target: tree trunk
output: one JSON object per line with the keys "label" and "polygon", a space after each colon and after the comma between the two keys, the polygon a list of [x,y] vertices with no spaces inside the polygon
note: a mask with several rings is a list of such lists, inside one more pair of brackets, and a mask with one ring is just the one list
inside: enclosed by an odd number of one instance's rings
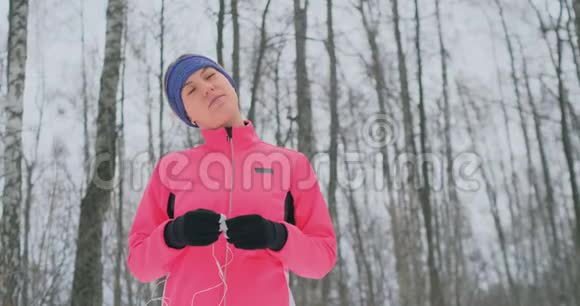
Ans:
{"label": "tree trunk", "polygon": [[[531,243],[532,268],[531,266],[533,276],[532,283],[537,284],[538,275],[538,271],[536,255],[536,246],[538,239],[536,221],[536,215],[534,211],[535,204],[539,206],[544,204],[540,196],[540,188],[534,166],[532,155],[531,141],[529,136],[521,98],[519,93],[519,89],[516,89],[516,97],[517,106],[520,119],[520,124],[524,138],[524,142],[526,150],[527,170],[529,185],[533,186],[536,203],[534,203],[534,198],[531,191],[528,198],[529,208],[527,208],[531,224],[532,235],[530,237]],[[512,80],[515,88],[519,86],[516,76],[514,53],[511,42],[507,33],[507,28],[505,21],[501,23],[504,25],[504,31],[508,45],[508,49],[510,54]],[[538,292],[532,292],[533,300],[539,301]],[[524,74],[527,75],[527,66],[524,69]],[[525,64],[525,58],[523,60]]]}
{"label": "tree trunk", "polygon": [[458,195],[454,178],[453,167],[453,152],[451,130],[451,119],[447,60],[448,54],[443,35],[440,0],[436,0],[435,3],[441,65],[444,121],[444,129],[443,133],[445,142],[445,148],[446,172],[448,188],[449,202],[444,204],[447,211],[448,220],[451,224],[453,233],[448,236],[446,240],[452,250],[453,271],[448,271],[448,273],[453,274],[451,280],[452,284],[447,286],[452,289],[455,306],[462,306],[463,286],[465,263],[463,251],[463,229],[464,219],[463,210]]}
{"label": "tree trunk", "polygon": [[124,24],[124,18],[125,4],[124,0],[110,0],[107,6],[107,16],[104,64],[101,76],[98,106],[97,131],[95,145],[95,170],[87,191],[81,202],[81,207],[72,291],[71,305],[76,306],[84,305],[99,306],[103,304],[102,276],[103,271],[101,254],[102,244],[102,233],[105,214],[111,203],[111,192],[115,171],[116,141],[116,96],[119,78],[119,70],[121,59],[121,43]]}
{"label": "tree trunk", "polygon": [[[558,83],[558,98],[561,120],[560,129],[562,140],[563,149],[568,169],[572,199],[574,214],[575,226],[572,230],[575,243],[575,255],[573,255],[575,268],[573,271],[577,271],[580,267],[580,192],[576,178],[575,165],[573,153],[573,145],[571,141],[567,115],[567,110],[568,93],[565,87],[563,77],[562,67],[563,55],[563,41],[560,34],[560,30],[556,29],[557,47],[557,65],[554,67],[556,71]],[[557,25],[559,27],[561,23],[563,11],[562,0],[560,2],[560,10]],[[575,272],[575,283],[580,283],[580,273]],[[572,297],[579,300],[575,301],[580,304],[580,296],[575,295]]]}
{"label": "tree trunk", "polygon": [[9,5],[9,17],[7,72],[7,81],[8,85],[6,105],[4,111],[6,123],[4,141],[5,145],[4,152],[4,185],[2,194],[3,212],[0,222],[0,246],[2,250],[0,257],[0,299],[2,305],[9,306],[16,306],[18,302],[18,293],[20,289],[21,279],[19,273],[21,273],[20,242],[20,213],[22,197],[22,160],[23,156],[22,139],[23,97],[26,76],[25,74],[27,55],[28,0],[10,0]]}
{"label": "tree trunk", "polygon": [[[572,53],[573,61],[575,65],[577,81],[580,83],[580,65],[578,55],[578,49],[580,46],[574,44],[574,40],[570,38],[575,36],[576,33],[580,33],[580,29],[576,25],[577,31],[575,32],[573,31],[571,23],[574,22],[578,24],[580,17],[573,17],[568,1],[565,1],[565,4],[567,12],[566,30],[569,38],[568,42],[570,49]],[[580,42],[580,38],[578,36],[576,41]],[[577,15],[580,11],[577,11],[576,14]],[[573,112],[570,113],[573,114]],[[574,1],[576,0],[571,0]]]}
{"label": "tree trunk", "polygon": [[[116,254],[114,274],[114,306],[122,306],[122,294],[121,275],[124,264],[123,255],[125,237],[123,226],[124,187],[124,160],[125,156],[124,121],[125,83],[126,57],[127,35],[127,26],[125,26],[123,32],[123,38],[121,70],[120,111],[120,122],[118,128],[119,134],[117,139],[118,143],[119,180],[118,183],[118,204],[116,216],[117,243],[116,248]],[[124,16],[124,24],[127,25],[127,13]],[[129,287],[130,283],[127,283],[127,287]]]}
{"label": "tree trunk", "polygon": [[[147,94],[146,98],[147,110],[147,123],[146,121],[147,127],[148,145],[147,150],[149,164],[152,168],[155,163],[156,158],[155,156],[154,139],[153,116],[153,98],[151,95],[151,83],[149,78],[147,76],[146,81],[146,90]],[[149,75],[152,71],[148,68],[146,74]]]}
{"label": "tree trunk", "polygon": [[420,134],[420,142],[421,146],[420,150],[422,158],[416,160],[422,164],[421,170],[423,181],[420,185],[419,193],[421,204],[427,242],[429,278],[430,284],[430,304],[434,306],[444,306],[445,304],[437,265],[435,261],[435,248],[433,236],[434,231],[439,229],[433,228],[432,215],[432,211],[430,195],[430,188],[428,164],[430,162],[427,158],[429,149],[427,147],[426,141],[427,137],[426,116],[424,103],[423,76],[421,50],[420,39],[421,41],[420,30],[419,3],[415,0],[415,10],[416,36],[415,40],[417,57],[417,65],[418,69],[417,76],[419,87]]}
{"label": "tree trunk", "polygon": [[[307,158],[312,159],[314,152],[314,140],[310,86],[308,77],[306,61],[307,9],[308,11],[308,0],[306,0],[303,7],[301,7],[302,0],[294,0],[294,21],[296,62],[295,60],[296,78],[297,119],[298,127],[298,151],[304,154]],[[304,279],[297,279],[292,289],[296,294],[296,305],[311,305],[309,296],[312,288],[319,284],[310,280]]]}
{"label": "tree trunk", "polygon": [[[233,79],[239,90],[241,88],[240,71],[240,39],[238,7],[238,0],[231,0],[231,9],[233,28],[233,40],[232,61]],[[238,98],[238,107],[241,111],[240,103]],[[241,93],[238,89],[238,97],[239,98]]]}
{"label": "tree trunk", "polygon": [[[22,305],[30,305],[30,289],[34,288],[29,284],[33,282],[35,275],[31,270],[29,264],[30,260],[33,256],[30,251],[31,214],[33,198],[33,192],[35,185],[34,177],[38,162],[38,155],[40,140],[42,123],[45,111],[45,107],[47,103],[45,86],[42,86],[41,93],[42,101],[39,110],[39,115],[37,128],[35,129],[34,142],[34,148],[33,155],[29,162],[24,155],[23,159],[26,169],[26,179],[24,205],[24,248],[22,256],[22,282],[23,284],[21,293],[22,299]],[[42,79],[46,76],[43,69],[42,74]]]}
{"label": "tree trunk", "polygon": [[[353,223],[351,227],[354,237],[353,245],[357,260],[357,268],[359,276],[365,280],[360,281],[361,285],[359,289],[359,294],[361,294],[361,305],[369,305],[367,306],[379,305],[377,286],[375,282],[371,259],[373,239],[369,234],[373,232],[370,226],[365,228],[361,215],[357,206],[357,200],[355,190],[349,184],[346,189],[346,194],[348,203],[349,215],[352,219]],[[343,132],[339,129],[340,134],[343,146],[343,156],[349,153],[349,144]],[[352,96],[352,91],[349,94],[349,110],[351,114],[356,114],[356,106],[354,101],[358,100]],[[354,143],[354,152],[363,152],[360,143],[360,138],[355,138]],[[351,171],[348,163],[345,159],[345,172],[347,176],[350,176]],[[368,193],[364,192],[363,195],[362,203],[369,204]],[[363,184],[359,187],[364,190],[368,190],[368,185],[367,181],[363,180]],[[364,174],[363,166],[361,163],[359,171]],[[362,274],[359,268],[362,267]],[[370,211],[367,205],[367,211]],[[366,283],[366,286],[361,286]]]}
{"label": "tree trunk", "polygon": [[224,26],[225,4],[225,0],[219,0],[219,9],[218,13],[217,30],[218,37],[216,45],[217,52],[218,62],[219,65],[224,66],[223,57],[223,34]]}
{"label": "tree trunk", "polygon": [[163,79],[164,65],[165,29],[164,22],[165,0],[161,0],[160,23],[160,34],[159,38],[160,42],[160,53],[158,81],[159,87],[159,131],[158,129],[159,137],[159,157],[161,158],[165,153],[163,121],[164,104],[163,96],[164,90]]}
{"label": "tree trunk", "polygon": [[[526,58],[522,53],[523,63],[524,81],[529,105],[531,109],[535,135],[538,142],[538,148],[542,170],[543,184],[545,187],[545,197],[540,193],[539,184],[537,182],[538,188],[535,192],[537,197],[538,207],[542,217],[541,223],[545,233],[545,237],[551,257],[551,268],[556,267],[560,251],[559,252],[558,232],[556,226],[556,222],[554,214],[554,199],[552,183],[547,160],[545,148],[541,131],[541,123],[536,108],[531,88]],[[547,290],[549,295],[552,296],[552,285],[548,283]],[[547,221],[545,221],[545,217],[544,208],[548,211]],[[551,231],[547,230],[548,223]],[[523,51],[523,45],[519,48]],[[543,300],[539,302],[542,304]]]}
{"label": "tree trunk", "polygon": [[[90,138],[89,133],[89,124],[88,113],[89,113],[88,106],[89,104],[87,74],[85,52],[86,39],[85,41],[84,5],[85,1],[81,0],[81,13],[80,17],[81,23],[81,63],[82,85],[82,100],[83,122],[83,162],[85,174],[85,184],[84,189],[90,182],[90,146],[89,142]],[[85,191],[82,189],[81,193]]]}
{"label": "tree trunk", "polygon": [[[400,21],[398,0],[392,0],[393,27],[397,50],[397,57],[399,77],[400,93],[400,100],[402,105],[403,115],[404,146],[403,160],[411,163],[411,168],[404,182],[403,186],[408,197],[407,207],[408,211],[406,216],[409,218],[410,234],[421,235],[417,209],[417,203],[421,204],[421,208],[426,222],[426,226],[431,226],[430,221],[430,211],[427,207],[427,199],[422,191],[419,192],[419,202],[415,193],[417,185],[416,183],[420,181],[417,176],[421,172],[418,167],[417,150],[414,138],[414,122],[412,114],[412,108],[408,80],[408,74],[400,27]],[[410,248],[410,252],[411,267],[415,278],[416,292],[422,291],[423,285],[423,274],[419,252],[421,249],[421,240],[411,241]],[[432,306],[440,306],[437,296],[440,289],[432,285],[430,293]],[[429,266],[429,279],[434,281],[433,285],[438,282],[434,276],[437,272],[433,273],[435,266]],[[423,303],[422,298],[422,294],[414,294],[414,304],[418,305]],[[432,237],[430,232],[427,237]]]}
{"label": "tree trunk", "polygon": [[266,19],[271,0],[268,0],[264,9],[262,13],[262,18],[260,32],[260,40],[256,65],[254,72],[251,91],[250,109],[248,114],[248,118],[251,122],[255,120],[255,109],[257,97],[256,97],[259,85],[260,85],[260,78],[262,75],[262,69],[261,69],[264,56],[266,49]]}
{"label": "tree trunk", "polygon": [[[529,168],[528,172],[530,179],[531,161],[529,143],[529,139],[524,118],[521,112],[521,96],[518,79],[513,45],[506,22],[502,5],[501,6],[500,0],[495,0],[495,2],[498,7],[503,31],[509,57],[510,61],[510,75],[513,85],[516,101],[520,116],[520,125],[522,129],[527,155]],[[520,210],[519,199],[518,193],[520,193],[518,189],[515,171],[512,170],[512,179],[516,196],[516,204],[519,211]],[[517,305],[521,305],[521,298],[518,288],[512,288],[515,289],[514,295]],[[520,251],[517,251],[516,258],[520,258]],[[519,237],[515,237],[514,242],[519,241]],[[512,169],[515,166],[512,158]],[[516,234],[517,236],[520,231],[516,230]],[[512,156],[511,149],[510,151],[510,157]],[[521,214],[521,211],[517,213]],[[518,219],[522,217],[520,215]],[[515,261],[519,263],[519,260]]]}
{"label": "tree trunk", "polygon": [[[361,305],[365,305],[372,306],[376,305],[374,292],[375,292],[372,270],[370,260],[370,254],[368,254],[368,246],[364,242],[366,235],[364,231],[363,226],[357,206],[357,200],[355,195],[355,191],[350,185],[346,187],[346,194],[348,205],[349,216],[352,220],[351,232],[353,230],[354,239],[353,246],[356,257],[358,276],[364,279],[359,281],[359,290]],[[340,135],[342,139],[344,155],[348,152],[348,142],[345,137],[345,136],[341,131]],[[345,160],[344,164],[347,175],[351,172],[348,162]],[[357,140],[355,143],[357,152],[360,152],[360,147]],[[364,199],[368,199],[367,194],[365,192],[363,202],[368,202]],[[366,282],[367,287],[363,289],[362,285]],[[350,106],[351,110],[355,108],[351,102]],[[359,270],[362,266],[362,272]]]}
{"label": "tree trunk", "polygon": [[[386,192],[388,196],[384,203],[385,207],[389,213],[391,222],[392,234],[395,257],[395,265],[397,274],[398,294],[399,303],[404,306],[412,305],[411,299],[414,295],[412,288],[411,280],[409,258],[405,256],[406,242],[402,237],[404,223],[403,225],[400,219],[395,202],[393,183],[391,179],[391,171],[389,163],[389,156],[388,147],[385,143],[381,148],[382,158],[382,169],[383,177],[386,177]],[[365,12],[364,5],[370,6],[369,2],[360,1],[356,7],[360,14],[366,36],[371,52],[372,62],[368,68],[372,72],[379,109],[380,114],[387,115],[386,97],[388,88],[387,89],[383,66],[383,61],[381,60],[377,38],[378,33],[375,25],[371,25]],[[373,9],[369,7],[369,12]]]}
{"label": "tree trunk", "polygon": [[[526,87],[528,92],[529,102],[532,111],[536,136],[538,144],[542,169],[542,173],[546,190],[546,195],[544,201],[546,205],[548,216],[547,216],[551,231],[547,237],[551,237],[552,240],[549,247],[551,258],[551,268],[557,276],[562,268],[561,262],[562,256],[560,245],[556,218],[558,211],[556,205],[555,192],[553,184],[551,180],[550,167],[543,139],[540,115],[534,102],[531,92],[529,79],[526,79]],[[542,35],[544,40],[550,53],[550,58],[555,68],[557,66],[549,40],[547,36],[547,28],[542,18],[539,10],[531,0],[529,2],[536,14],[542,30]],[[550,282],[547,286],[551,299],[559,298],[563,295],[557,292],[561,292],[565,289],[562,283],[561,276],[558,280],[558,284],[553,286]],[[523,68],[527,69],[526,64]]]}
{"label": "tree trunk", "polygon": [[[490,178],[489,169],[482,167],[482,176],[485,186],[485,190],[490,206],[490,212],[492,216],[496,233],[497,235],[504,267],[509,286],[512,294],[515,294],[516,288],[515,290],[516,285],[514,280],[510,263],[508,259],[507,242],[504,227],[502,223],[497,202],[497,192]],[[475,133],[465,104],[469,103],[476,113],[476,122],[481,124],[481,115],[466,91],[459,83],[458,88],[464,118],[467,124],[467,130],[473,142],[472,146],[473,151],[483,153],[483,151],[479,150],[475,144]]]}
{"label": "tree trunk", "polygon": [[574,14],[575,17],[574,22],[575,20],[576,38],[577,42],[576,46],[580,51],[580,0],[573,0]]}
{"label": "tree trunk", "polygon": [[[340,229],[338,221],[336,194],[338,177],[338,141],[339,125],[338,102],[339,97],[337,75],[337,62],[333,24],[333,4],[332,0],[327,0],[326,4],[327,14],[327,40],[325,44],[328,53],[330,64],[330,90],[329,95],[330,117],[330,145],[328,150],[330,163],[329,168],[328,199],[328,206],[331,217],[335,224],[335,231],[337,234],[337,245],[340,245]],[[332,288],[332,282],[337,281],[339,298],[339,305],[344,306],[349,305],[348,301],[346,284],[343,281],[343,276],[341,267],[343,263],[340,247],[337,247],[338,263],[340,269],[331,271],[330,275],[323,279],[322,288],[322,302],[327,304],[329,299]]]}
{"label": "tree trunk", "polygon": [[[165,37],[165,25],[164,21],[165,11],[165,0],[161,0],[160,23],[160,37],[159,35],[160,50],[158,82],[159,88],[159,124],[158,128],[159,142],[159,152],[158,157],[160,158],[164,155],[165,151],[165,146],[164,141],[165,139],[164,132],[163,115],[165,103],[163,99],[164,86],[163,83],[164,61]],[[156,289],[155,295],[161,297],[163,296],[164,286],[157,286]],[[161,278],[164,279],[165,277]]]}
{"label": "tree trunk", "polygon": [[280,104],[281,104],[280,97],[280,60],[282,52],[281,47],[277,52],[276,57],[276,61],[274,65],[274,79],[275,95],[274,99],[275,107],[276,128],[275,137],[277,146],[283,146],[281,127]]}
{"label": "tree trunk", "polygon": [[[129,271],[130,270],[125,267],[124,271],[124,275],[127,291],[127,297],[128,305],[137,305],[134,303],[135,295],[134,297],[133,284],[133,278]],[[126,255],[125,253],[122,254]]]}
{"label": "tree trunk", "polygon": [[308,76],[306,61],[307,12],[308,8],[308,0],[305,1],[304,7],[300,7],[301,0],[294,0],[294,12],[295,16],[294,21],[295,32],[296,64],[297,99],[298,121],[298,150],[309,158],[312,158],[314,151],[314,139],[312,117],[312,111],[310,87]]}
{"label": "tree trunk", "polygon": [[[21,294],[22,298],[22,305],[29,305],[28,299],[29,278],[29,248],[30,226],[30,213],[32,201],[32,195],[33,185],[32,176],[34,172],[35,166],[35,162],[34,160],[29,163],[24,159],[26,167],[26,180],[25,191],[26,193],[24,201],[25,205],[24,210],[24,214],[25,218],[24,223],[24,235],[22,261],[21,273],[22,277],[22,290]],[[40,130],[40,124],[38,129]]]}

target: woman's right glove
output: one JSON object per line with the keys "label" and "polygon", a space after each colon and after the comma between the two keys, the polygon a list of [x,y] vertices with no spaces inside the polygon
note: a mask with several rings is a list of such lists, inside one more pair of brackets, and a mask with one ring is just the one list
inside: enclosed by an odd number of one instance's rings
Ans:
{"label": "woman's right glove", "polygon": [[220,226],[219,222],[220,218],[220,214],[210,210],[204,209],[198,209],[186,213],[167,223],[164,230],[164,236],[166,244],[171,248],[180,249],[188,245],[193,246],[205,246],[214,243],[218,238],[220,234]]}

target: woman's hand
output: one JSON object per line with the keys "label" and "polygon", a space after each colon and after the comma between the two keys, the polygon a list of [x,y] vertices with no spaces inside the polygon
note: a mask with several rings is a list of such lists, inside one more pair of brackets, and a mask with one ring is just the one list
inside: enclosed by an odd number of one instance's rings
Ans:
{"label": "woman's hand", "polygon": [[214,243],[218,238],[220,234],[219,222],[220,216],[219,214],[213,211],[205,209],[196,209],[198,210],[190,211],[170,222],[166,226],[164,230],[164,236],[167,246],[178,249],[185,247],[186,245],[195,246],[205,246]]}
{"label": "woman's hand", "polygon": [[287,228],[282,224],[268,220],[257,214],[240,216],[226,220],[228,242],[232,243],[236,248],[249,250],[260,249],[264,249],[268,248],[277,251],[281,250],[285,244],[287,239]]}

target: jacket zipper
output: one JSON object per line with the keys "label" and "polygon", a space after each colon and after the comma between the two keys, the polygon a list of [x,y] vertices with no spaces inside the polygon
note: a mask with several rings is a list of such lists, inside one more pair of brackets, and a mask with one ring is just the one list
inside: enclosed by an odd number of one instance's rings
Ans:
{"label": "jacket zipper", "polygon": [[[232,131],[232,127],[226,127],[226,131],[228,135],[227,140],[230,144],[231,168],[231,182],[229,198],[228,212],[226,218],[228,218],[231,216],[232,208],[232,202],[235,173],[234,170],[235,169],[234,160],[234,145]],[[224,279],[227,283],[227,267],[229,258],[229,254],[227,251],[227,240],[226,242],[226,251],[224,267]],[[225,292],[224,301],[224,306],[228,305],[227,304],[227,292]]]}

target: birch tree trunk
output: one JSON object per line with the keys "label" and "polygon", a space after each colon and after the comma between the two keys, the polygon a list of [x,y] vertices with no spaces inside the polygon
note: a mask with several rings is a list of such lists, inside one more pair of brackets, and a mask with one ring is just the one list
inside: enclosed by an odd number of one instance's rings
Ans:
{"label": "birch tree trunk", "polygon": [[20,218],[22,195],[22,161],[23,157],[22,138],[23,99],[26,75],[28,16],[28,0],[10,0],[9,5],[9,15],[7,81],[8,86],[6,106],[2,111],[5,116],[6,123],[4,141],[5,145],[3,154],[5,177],[2,195],[3,209],[2,218],[0,222],[0,279],[0,300],[4,306],[18,306],[18,298],[21,282],[20,234]]}

